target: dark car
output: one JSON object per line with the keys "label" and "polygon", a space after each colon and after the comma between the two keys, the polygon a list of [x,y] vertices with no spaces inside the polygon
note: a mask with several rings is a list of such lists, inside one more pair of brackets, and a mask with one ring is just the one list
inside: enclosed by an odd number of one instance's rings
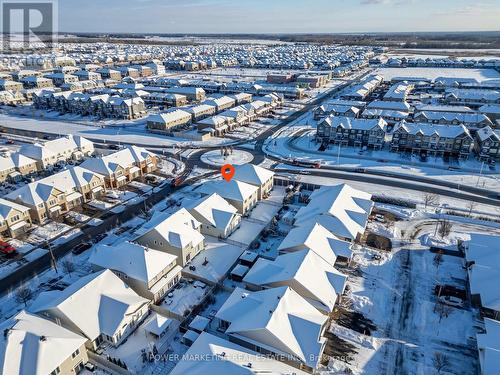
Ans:
{"label": "dark car", "polygon": [[92,242],[97,243],[104,239],[107,235],[105,233],[101,233],[96,235],[95,235]]}
{"label": "dark car", "polygon": [[120,146],[115,144],[109,144],[108,147],[109,149],[114,150],[120,150]]}
{"label": "dark car", "polygon": [[74,255],[78,255],[82,253],[92,247],[92,243],[86,242],[84,242],[77,245],[73,248],[72,252]]}

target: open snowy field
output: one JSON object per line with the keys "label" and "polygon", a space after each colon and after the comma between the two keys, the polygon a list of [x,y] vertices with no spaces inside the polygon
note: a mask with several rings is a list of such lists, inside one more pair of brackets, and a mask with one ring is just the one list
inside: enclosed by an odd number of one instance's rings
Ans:
{"label": "open snowy field", "polygon": [[390,80],[395,77],[421,77],[430,79],[434,79],[438,77],[469,78],[473,78],[482,81],[488,79],[496,79],[500,78],[500,73],[493,69],[467,69],[455,68],[411,67],[406,68],[379,68],[373,72],[376,74],[380,74],[385,80]]}

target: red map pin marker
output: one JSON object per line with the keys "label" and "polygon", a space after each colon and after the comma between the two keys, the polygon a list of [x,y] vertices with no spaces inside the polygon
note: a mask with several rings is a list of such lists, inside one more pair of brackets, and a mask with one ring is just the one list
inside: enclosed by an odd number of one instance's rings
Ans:
{"label": "red map pin marker", "polygon": [[233,177],[235,173],[235,169],[232,164],[227,164],[223,166],[222,165],[221,171],[222,177],[228,182],[230,182]]}

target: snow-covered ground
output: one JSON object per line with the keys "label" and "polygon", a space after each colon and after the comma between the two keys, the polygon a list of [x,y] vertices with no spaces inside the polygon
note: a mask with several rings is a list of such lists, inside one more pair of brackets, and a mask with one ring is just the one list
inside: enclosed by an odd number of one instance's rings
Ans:
{"label": "snow-covered ground", "polygon": [[[381,252],[359,247],[355,250],[355,261],[358,272],[350,274],[348,283],[350,291],[341,304],[349,310],[360,312],[377,327],[369,336],[335,324],[329,331],[354,346],[353,359],[347,363],[341,358],[331,360],[329,367],[335,374],[342,374],[348,369],[356,374],[404,373],[409,374],[437,374],[434,364],[436,352],[446,356],[449,362],[446,373],[476,373],[478,364],[474,341],[476,319],[478,312],[467,305],[463,308],[452,307],[441,310],[437,305],[437,299],[433,292],[436,285],[445,284],[465,289],[466,275],[461,258],[444,255],[439,263],[435,262],[436,255],[414,238],[434,236],[435,223],[424,218],[417,218],[406,221],[395,222],[393,229],[385,228],[384,233],[394,233],[392,240],[395,246],[392,253]],[[491,228],[453,222],[452,232],[446,241],[450,243],[464,237],[463,232],[491,232]],[[500,229],[493,232],[500,233]]]}
{"label": "snow-covered ground", "polygon": [[479,69],[457,68],[445,68],[423,67],[409,67],[407,68],[379,68],[373,72],[379,74],[386,80],[390,80],[395,77],[421,77],[430,79],[434,79],[438,77],[467,78],[473,78],[482,81],[488,79],[496,79],[500,78],[500,73],[493,69]]}

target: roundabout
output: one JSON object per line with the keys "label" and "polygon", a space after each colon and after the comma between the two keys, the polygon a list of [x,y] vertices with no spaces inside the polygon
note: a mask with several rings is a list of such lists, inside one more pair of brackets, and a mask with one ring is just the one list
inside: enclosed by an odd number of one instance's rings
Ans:
{"label": "roundabout", "polygon": [[227,152],[226,151],[227,155],[221,155],[221,150],[213,150],[205,153],[201,156],[200,160],[204,163],[208,165],[216,167],[220,167],[226,164],[239,165],[250,163],[253,159],[253,155],[249,152],[235,149],[231,152]]}

